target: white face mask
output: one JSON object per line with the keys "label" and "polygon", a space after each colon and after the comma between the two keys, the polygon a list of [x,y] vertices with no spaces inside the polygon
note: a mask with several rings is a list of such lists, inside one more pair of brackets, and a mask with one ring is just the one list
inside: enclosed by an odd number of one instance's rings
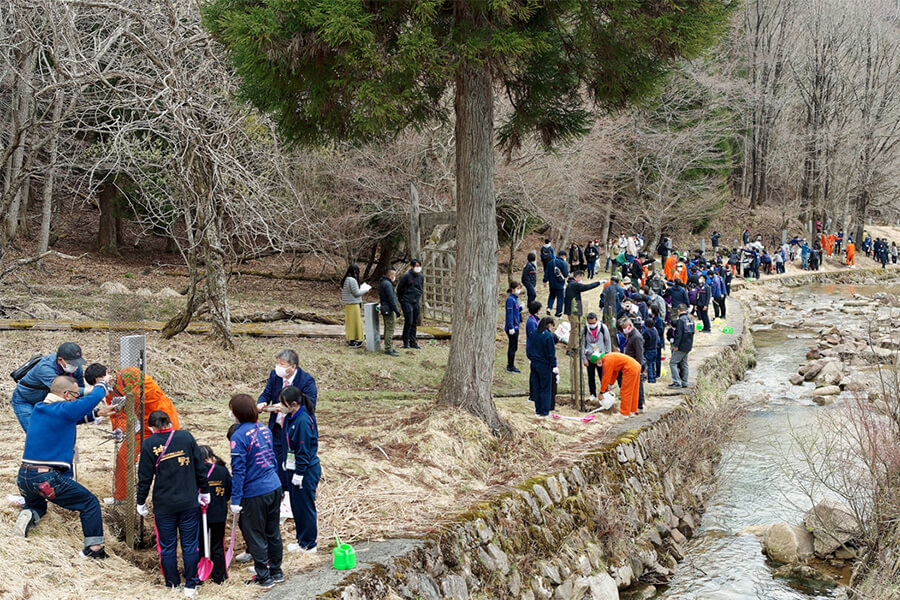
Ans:
{"label": "white face mask", "polygon": [[289,368],[278,365],[276,365],[274,370],[275,370],[276,375],[284,379],[288,377],[288,369]]}
{"label": "white face mask", "polygon": [[63,368],[63,369],[67,374],[71,374],[75,373],[78,369],[78,367],[74,365],[70,364],[67,363]]}
{"label": "white face mask", "polygon": [[422,269],[422,267],[418,266],[416,267],[414,267],[413,270],[416,273],[421,273]]}
{"label": "white face mask", "polygon": [[229,416],[232,421],[232,422],[236,423],[237,421],[236,417],[235,416],[231,410],[229,410]]}
{"label": "white face mask", "polygon": [[517,296],[520,295],[521,291],[521,289],[517,288],[513,290],[512,293]]}
{"label": "white face mask", "polygon": [[592,330],[598,329],[599,323],[597,322],[593,323],[588,323],[588,327]]}

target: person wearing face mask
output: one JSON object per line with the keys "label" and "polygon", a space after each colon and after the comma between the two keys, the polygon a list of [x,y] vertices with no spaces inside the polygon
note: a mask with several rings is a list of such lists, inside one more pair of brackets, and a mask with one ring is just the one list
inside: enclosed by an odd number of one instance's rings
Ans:
{"label": "person wearing face mask", "polygon": [[706,281],[706,277],[701,275],[699,279],[699,285],[697,293],[697,299],[696,303],[697,315],[703,324],[702,332],[711,333],[711,326],[708,314],[709,304],[712,297],[711,287]]}
{"label": "person wearing face mask", "polygon": [[[272,433],[273,447],[277,461],[277,472],[285,492],[290,489],[290,476],[285,472],[284,465],[287,452],[283,430],[285,415],[281,413],[279,407],[280,403],[279,398],[282,389],[291,386],[297,387],[301,392],[310,398],[314,405],[317,401],[317,386],[314,378],[298,366],[299,359],[297,353],[290,349],[285,349],[276,354],[275,368],[271,371],[265,388],[258,398],[257,403],[257,408],[260,413],[270,412],[268,426]],[[285,497],[283,511],[288,517],[290,508]]]}
{"label": "person wearing face mask", "polygon": [[423,291],[424,281],[421,262],[417,259],[412,259],[410,263],[411,267],[400,279],[397,288],[397,295],[400,302],[404,320],[404,325],[402,333],[403,348],[416,349],[420,348],[417,342],[417,327],[420,314],[420,304]]}
{"label": "person wearing face mask", "polygon": [[600,355],[612,351],[610,334],[606,325],[600,322],[596,313],[590,311],[586,318],[586,323],[582,331],[582,361],[587,369],[590,403],[595,402],[597,397],[596,379],[598,375],[602,378],[602,363],[590,361],[592,355]]}
{"label": "person wearing face mask", "polygon": [[[645,368],[644,338],[641,330],[634,326],[634,322],[640,323],[640,321],[634,321],[630,318],[626,318],[619,321],[618,326],[625,336],[625,342],[623,353],[632,358],[640,365],[642,374]],[[638,396],[637,413],[642,413],[644,401],[643,384],[643,375],[638,380]]]}
{"label": "person wearing face mask", "polygon": [[45,399],[50,390],[50,386],[55,378],[61,375],[68,375],[75,379],[79,387],[79,394],[85,394],[85,385],[82,368],[86,364],[86,360],[82,357],[82,350],[78,344],[71,342],[65,342],[59,346],[56,352],[42,357],[18,382],[12,395],[11,404],[15,415],[22,429],[27,433],[34,406]]}
{"label": "person wearing face mask", "polygon": [[296,531],[297,542],[288,545],[287,552],[317,553],[317,514],[315,504],[316,489],[321,476],[320,462],[317,455],[318,447],[318,430],[315,415],[315,407],[310,398],[304,395],[295,386],[283,389],[280,396],[281,410],[286,414],[285,431],[288,453],[287,464],[291,477],[291,485],[289,494]]}
{"label": "person wearing face mask", "polygon": [[518,281],[512,281],[507,291],[508,294],[505,305],[505,329],[508,339],[507,364],[506,371],[513,373],[518,373],[522,372],[515,366],[515,357],[517,349],[521,319],[521,308],[518,298],[521,292],[521,287]]}

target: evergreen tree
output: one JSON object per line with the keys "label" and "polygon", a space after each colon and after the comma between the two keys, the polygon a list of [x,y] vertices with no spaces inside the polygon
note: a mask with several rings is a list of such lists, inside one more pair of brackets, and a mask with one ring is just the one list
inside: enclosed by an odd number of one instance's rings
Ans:
{"label": "evergreen tree", "polygon": [[[525,136],[536,134],[547,149],[586,134],[593,118],[590,105],[605,111],[618,108],[657,90],[673,60],[696,55],[712,43],[726,26],[734,3],[730,0],[211,0],[205,7],[205,24],[228,49],[241,82],[242,97],[274,117],[285,139],[296,144],[315,144],[327,139],[376,141],[448,116],[443,100],[451,88],[454,94],[456,160],[458,255],[451,350],[440,396],[443,402],[465,408],[482,418],[496,435],[505,435],[510,429],[498,416],[491,394],[495,348],[497,281],[497,243],[494,167],[495,125],[498,142],[507,150],[518,148]],[[504,93],[513,107],[507,119],[496,125],[494,118],[494,93]]]}

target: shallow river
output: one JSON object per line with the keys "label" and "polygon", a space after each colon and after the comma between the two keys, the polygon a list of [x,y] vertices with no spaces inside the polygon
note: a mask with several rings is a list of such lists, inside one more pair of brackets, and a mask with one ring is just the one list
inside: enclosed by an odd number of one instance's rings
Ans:
{"label": "shallow river", "polygon": [[[656,598],[670,600],[803,600],[835,598],[838,592],[803,589],[786,580],[773,578],[773,566],[762,553],[760,541],[753,535],[736,533],[750,526],[782,521],[799,524],[812,503],[798,485],[786,463],[801,471],[805,470],[792,441],[797,434],[819,425],[817,416],[828,409],[817,406],[804,396],[803,388],[791,385],[788,379],[804,361],[807,350],[815,344],[815,333],[810,330],[772,330],[753,333],[758,352],[758,366],[748,371],[744,379],[731,387],[726,394],[753,400],[745,423],[725,451],[720,469],[720,485],[708,504],[699,530],[687,546],[684,560],[679,566],[668,587],[661,590]],[[794,303],[803,307],[826,307],[847,298],[853,292],[865,294],[898,289],[831,286],[808,286],[791,293]],[[838,312],[815,318],[820,323],[838,323],[850,317]]]}

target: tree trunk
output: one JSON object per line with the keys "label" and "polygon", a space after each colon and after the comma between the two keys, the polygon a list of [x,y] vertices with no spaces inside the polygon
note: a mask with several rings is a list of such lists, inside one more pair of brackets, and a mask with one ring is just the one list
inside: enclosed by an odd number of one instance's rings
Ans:
{"label": "tree trunk", "polygon": [[[494,435],[505,437],[511,434],[511,427],[500,418],[492,397],[492,382],[496,354],[497,302],[497,256],[498,246],[494,184],[494,152],[492,84],[489,66],[465,64],[457,70],[455,103],[456,129],[457,233],[457,267],[453,311],[453,333],[447,367],[438,399],[445,404],[464,408],[483,420]],[[470,9],[461,3],[455,9],[461,13]]]}
{"label": "tree trunk", "polygon": [[[206,294],[198,289],[198,285],[200,281],[200,277],[198,269],[194,266],[189,265],[190,269],[190,281],[188,289],[186,293],[186,304],[184,310],[180,312],[170,319],[163,327],[161,331],[161,337],[164,339],[170,339],[185,330],[190,323],[196,311],[206,301]],[[196,263],[196,260],[192,258],[189,262]]]}
{"label": "tree trunk", "polygon": [[227,278],[225,270],[224,251],[221,245],[221,223],[220,216],[213,209],[209,223],[205,230],[201,239],[201,251],[205,266],[207,290],[207,300],[210,312],[210,316],[215,333],[215,337],[219,338],[226,349],[233,349],[234,345],[227,291]]}
{"label": "tree trunk", "polygon": [[50,165],[44,181],[42,200],[41,225],[39,237],[38,254],[46,252],[49,247],[50,231],[52,216],[53,189],[55,182],[58,146],[58,131],[59,131],[63,100],[61,92],[56,92],[54,98],[53,113],[54,133],[48,144],[48,151],[50,158]]}
{"label": "tree trunk", "polygon": [[[26,127],[31,117],[30,113],[33,107],[32,96],[32,78],[37,57],[38,48],[33,45],[26,51],[22,70],[22,74],[18,80],[15,110],[13,133],[19,128]],[[23,191],[28,191],[25,185],[16,182],[24,163],[24,155],[27,142],[27,134],[22,134],[19,146],[15,149],[11,157],[11,167],[8,171],[8,184],[20,186],[15,192],[6,217],[6,240],[11,241],[16,237],[19,225],[19,214],[23,195]]]}
{"label": "tree trunk", "polygon": [[118,190],[113,179],[107,179],[101,186],[99,194],[99,203],[100,213],[98,237],[98,250],[100,254],[111,256],[120,256],[118,249],[117,221],[116,214],[118,194]]}
{"label": "tree trunk", "polygon": [[375,268],[375,272],[376,280],[380,280],[381,276],[385,273],[386,269],[392,265],[393,256],[396,250],[397,243],[395,238],[393,236],[385,238],[380,242],[381,250],[377,264]]}

